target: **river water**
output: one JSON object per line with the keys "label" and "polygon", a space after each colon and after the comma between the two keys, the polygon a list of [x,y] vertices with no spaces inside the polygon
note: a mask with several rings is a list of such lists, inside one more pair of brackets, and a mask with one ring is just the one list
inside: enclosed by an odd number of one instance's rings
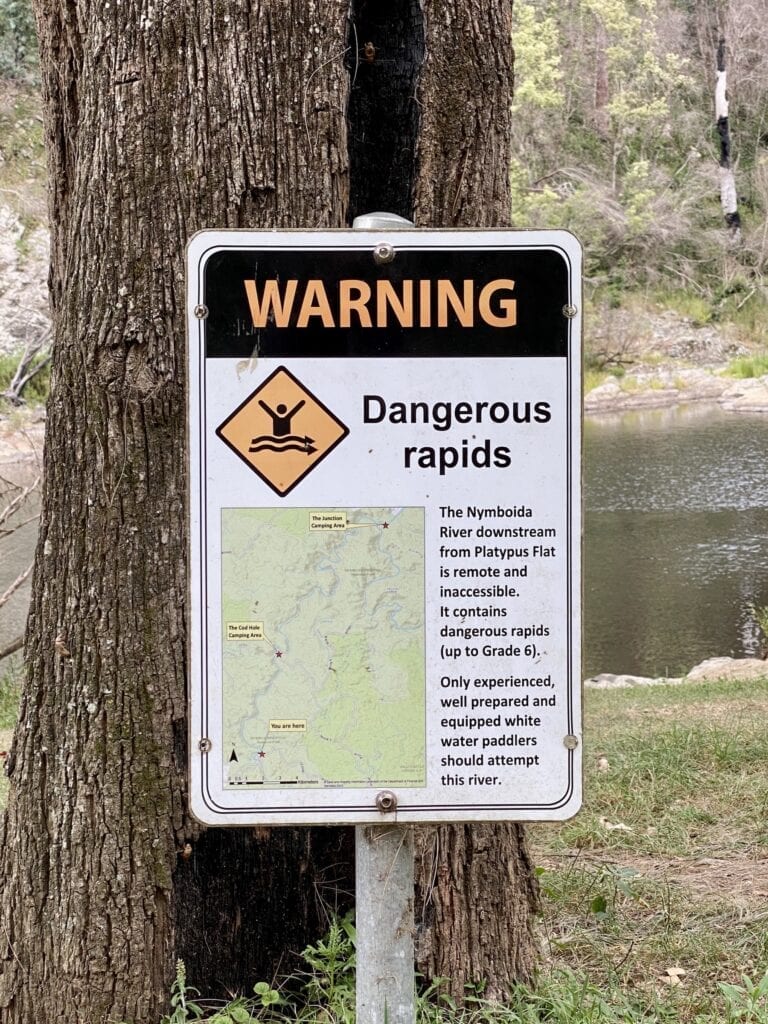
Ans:
{"label": "river water", "polygon": [[[711,406],[694,406],[606,416],[585,423],[584,499],[585,503],[585,675],[602,672],[676,675],[708,657],[723,655],[743,656],[758,653],[761,639],[749,607],[768,603],[768,417],[726,414]],[[30,563],[36,532],[31,524],[4,541],[0,550],[0,593]],[[29,590],[28,582],[0,612],[0,649],[23,629]],[[20,471],[24,482],[29,482],[36,468],[28,463]]]}
{"label": "river water", "polygon": [[601,672],[676,675],[711,655],[749,656],[759,653],[760,637],[749,606],[768,605],[768,418],[726,413],[710,406],[696,405],[671,409],[648,410],[586,421],[585,432],[585,675]]}

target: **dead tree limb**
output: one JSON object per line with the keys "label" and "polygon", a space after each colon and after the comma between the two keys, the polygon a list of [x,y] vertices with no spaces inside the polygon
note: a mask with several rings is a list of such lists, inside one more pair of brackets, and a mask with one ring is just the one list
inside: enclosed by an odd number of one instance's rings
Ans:
{"label": "dead tree limb", "polygon": [[22,634],[0,651],[0,661],[1,661],[20,650],[23,646],[24,642],[24,638]]}
{"label": "dead tree limb", "polygon": [[42,371],[51,362],[51,355],[50,351],[45,352],[42,359],[35,363],[35,359],[43,352],[50,338],[51,332],[49,328],[41,337],[27,344],[17,367],[13,378],[7,390],[0,396],[15,405],[23,404],[23,392],[32,379]]}
{"label": "dead tree limb", "polygon": [[4,483],[9,488],[18,492],[4,507],[0,508],[0,538],[5,538],[39,517],[37,513],[23,520],[15,522],[11,525],[7,525],[39,486],[41,479],[40,475],[28,487],[19,487],[0,477],[0,483]]}

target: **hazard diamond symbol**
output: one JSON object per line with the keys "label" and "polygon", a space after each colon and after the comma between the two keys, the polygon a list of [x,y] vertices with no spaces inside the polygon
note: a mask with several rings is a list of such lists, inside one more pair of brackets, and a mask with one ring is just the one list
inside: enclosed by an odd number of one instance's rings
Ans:
{"label": "hazard diamond symbol", "polygon": [[217,428],[216,433],[254,472],[280,496],[285,496],[347,436],[349,430],[331,411],[284,367],[279,367]]}

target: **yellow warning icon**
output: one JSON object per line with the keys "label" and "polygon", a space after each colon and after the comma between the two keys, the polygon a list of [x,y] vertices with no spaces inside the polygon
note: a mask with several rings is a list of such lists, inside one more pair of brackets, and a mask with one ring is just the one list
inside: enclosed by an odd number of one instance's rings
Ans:
{"label": "yellow warning icon", "polygon": [[347,436],[349,430],[331,411],[284,367],[279,367],[217,428],[216,433],[252,470],[280,496],[285,496]]}

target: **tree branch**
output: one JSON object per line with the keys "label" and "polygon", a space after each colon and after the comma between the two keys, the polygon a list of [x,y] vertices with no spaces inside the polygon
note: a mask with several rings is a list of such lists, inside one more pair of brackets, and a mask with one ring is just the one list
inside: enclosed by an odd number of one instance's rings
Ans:
{"label": "tree branch", "polygon": [[34,563],[30,563],[26,570],[19,575],[0,597],[0,609],[9,601],[12,596],[24,583],[32,571]]}
{"label": "tree branch", "polygon": [[24,641],[23,635],[19,635],[15,640],[0,651],[0,661],[1,661],[15,653],[23,647]]}

